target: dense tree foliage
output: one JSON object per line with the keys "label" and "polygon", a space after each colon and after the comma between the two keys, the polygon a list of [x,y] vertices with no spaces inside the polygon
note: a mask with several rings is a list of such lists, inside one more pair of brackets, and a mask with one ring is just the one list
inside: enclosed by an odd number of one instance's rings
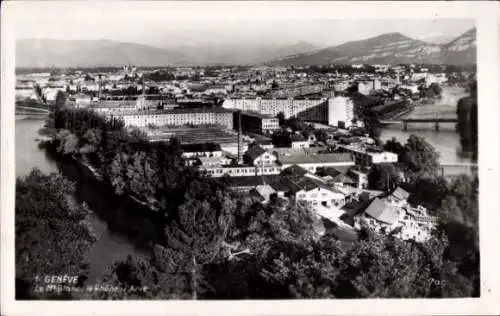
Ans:
{"label": "dense tree foliage", "polygon": [[168,143],[151,143],[146,140],[144,135],[141,131],[135,130],[128,131],[124,129],[123,121],[115,118],[105,118],[91,111],[78,109],[69,109],[63,108],[54,110],[54,127],[51,132],[53,136],[49,146],[62,155],[69,155],[88,163],[109,183],[113,186],[117,194],[131,194],[152,205],[156,205],[165,214],[169,213],[183,202],[184,196],[188,183],[192,180],[199,177],[194,170],[187,167],[181,156],[180,144],[174,140]]}
{"label": "dense tree foliage", "polygon": [[371,189],[376,190],[388,191],[393,190],[397,186],[400,181],[400,177],[398,168],[393,164],[384,163],[386,164],[376,164],[371,167],[368,176],[368,185]]}
{"label": "dense tree foliage", "polygon": [[175,75],[169,71],[159,70],[160,71],[155,71],[148,73],[144,74],[144,78],[150,80],[157,82],[175,80]]}
{"label": "dense tree foliage", "polygon": [[457,264],[457,274],[461,283],[461,287],[451,295],[456,296],[479,296],[479,238],[478,215],[479,212],[478,199],[477,181],[467,176],[463,175],[452,182],[445,197],[441,202],[441,206],[438,210],[438,215],[441,220],[442,229],[448,237],[450,243],[445,256]]}
{"label": "dense tree foliage", "polygon": [[460,137],[460,141],[463,151],[468,152],[472,152],[475,159],[477,159],[478,145],[478,116],[477,93],[477,82],[472,82],[469,87],[470,91],[470,96],[459,99],[457,106],[457,115],[458,121],[456,129]]}
{"label": "dense tree foliage", "polygon": [[390,152],[398,154],[398,161],[401,161],[403,153],[404,153],[404,147],[397,139],[393,137],[391,140],[385,141],[387,142],[383,145],[383,149]]}
{"label": "dense tree foliage", "polygon": [[402,164],[405,166],[406,176],[412,181],[421,178],[433,178],[437,176],[440,170],[439,155],[435,150],[432,145],[426,142],[424,138],[414,135],[410,135],[405,145],[401,159]]}
{"label": "dense tree foliage", "polygon": [[47,176],[35,169],[26,178],[17,180],[16,189],[15,225],[16,233],[15,247],[16,255],[16,295],[17,299],[36,298],[71,298],[70,294],[64,291],[60,292],[37,292],[38,286],[46,285],[45,277],[55,275],[79,276],[80,282],[84,280],[88,272],[88,264],[83,256],[95,240],[86,223],[86,210],[71,199],[73,184],[60,175],[52,174]]}
{"label": "dense tree foliage", "polygon": [[384,150],[398,154],[398,160],[402,167],[409,182],[420,181],[427,179],[434,179],[438,177],[440,172],[439,156],[434,147],[423,138],[415,135],[410,135],[406,143],[403,145],[394,138],[386,142],[383,146]]}

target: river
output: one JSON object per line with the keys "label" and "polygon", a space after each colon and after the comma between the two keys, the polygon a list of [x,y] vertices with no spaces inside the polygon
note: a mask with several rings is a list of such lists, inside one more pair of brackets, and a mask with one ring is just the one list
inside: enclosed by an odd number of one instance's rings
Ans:
{"label": "river", "polygon": [[[383,142],[395,138],[403,144],[407,141],[408,137],[413,134],[424,137],[428,143],[432,145],[440,155],[440,162],[444,167],[445,174],[452,176],[462,173],[469,173],[469,167],[461,167],[458,165],[468,165],[474,163],[469,155],[464,155],[461,150],[460,140],[458,135],[455,131],[455,123],[439,123],[439,132],[435,131],[434,123],[408,123],[407,131],[404,131],[402,127],[397,125],[388,126],[382,129],[380,138]],[[464,88],[443,86],[442,98],[436,104],[419,106],[414,109],[407,117],[417,118],[432,117],[436,115],[440,117],[456,117],[456,107],[459,99],[468,95]]]}
{"label": "river", "polygon": [[[37,139],[42,137],[38,135],[38,131],[43,125],[45,121],[38,119],[20,119],[16,119],[15,125],[16,167],[16,177],[26,176],[32,168],[37,167],[44,173],[61,172],[71,180],[75,182],[75,199],[81,203],[85,202],[92,211],[89,219],[92,229],[97,237],[97,241],[86,255],[90,263],[90,271],[87,284],[95,284],[107,267],[111,265],[113,261],[126,259],[127,255],[142,256],[147,253],[147,247],[144,242],[139,242],[132,237],[117,232],[117,230],[123,231],[120,226],[120,221],[110,221],[112,216],[120,216],[122,223],[128,220],[138,222],[137,218],[129,218],[128,210],[137,207],[119,198],[114,197],[112,192],[102,184],[94,183],[92,179],[84,174],[74,165],[54,161],[45,151],[39,148]],[[150,223],[146,223],[143,228],[149,229]]]}

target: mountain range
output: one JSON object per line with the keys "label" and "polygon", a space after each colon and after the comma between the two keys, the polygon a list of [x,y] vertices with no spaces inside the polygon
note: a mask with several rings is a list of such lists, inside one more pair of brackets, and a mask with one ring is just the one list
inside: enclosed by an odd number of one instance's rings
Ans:
{"label": "mountain range", "polygon": [[352,64],[356,63],[381,64],[416,63],[445,64],[474,64],[476,60],[476,32],[475,28],[444,44],[434,44],[411,38],[399,33],[390,33],[363,40],[350,42],[335,46],[321,49],[310,43],[302,41],[292,45],[264,44],[196,46],[188,46],[165,49],[139,44],[118,42],[109,40],[77,40],[27,39],[16,41],[16,67],[82,67],[105,66],[122,66],[126,64],[141,66],[192,65],[225,64],[231,65],[244,64],[299,65],[322,64]]}
{"label": "mountain range", "polygon": [[271,64],[278,65],[293,65],[295,66],[317,64],[406,64],[410,63],[431,64],[467,65],[476,63],[476,29],[474,28],[445,44],[440,44],[430,43],[408,37],[400,33],[390,33],[363,40],[349,42],[336,46],[322,49],[306,53],[293,55],[272,61]]}

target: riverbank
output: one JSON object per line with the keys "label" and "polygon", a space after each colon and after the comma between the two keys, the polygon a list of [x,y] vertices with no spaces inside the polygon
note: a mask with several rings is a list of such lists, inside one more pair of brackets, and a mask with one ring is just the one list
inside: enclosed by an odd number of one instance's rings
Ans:
{"label": "riverbank", "polygon": [[44,120],[30,118],[20,119],[16,117],[15,130],[15,159],[16,163],[15,167],[16,177],[25,177],[34,168],[38,168],[45,174],[60,173],[75,184],[73,199],[78,203],[87,205],[90,211],[88,222],[95,234],[97,240],[85,255],[90,263],[89,274],[86,284],[96,284],[104,271],[108,267],[116,260],[125,260],[129,254],[135,257],[145,257],[149,255],[152,243],[158,243],[164,240],[163,227],[158,224],[164,220],[143,206],[129,199],[118,196],[107,186],[93,177],[73,161],[69,159],[62,159],[39,147],[42,139],[38,132],[44,126]]}

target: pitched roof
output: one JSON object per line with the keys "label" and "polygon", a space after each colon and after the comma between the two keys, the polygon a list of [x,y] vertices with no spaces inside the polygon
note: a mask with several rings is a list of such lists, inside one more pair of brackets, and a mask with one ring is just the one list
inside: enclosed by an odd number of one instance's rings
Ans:
{"label": "pitched roof", "polygon": [[365,210],[365,213],[377,220],[385,223],[392,224],[396,223],[400,214],[398,209],[395,207],[386,203],[385,201],[378,198],[375,198]]}
{"label": "pitched roof", "polygon": [[407,200],[410,195],[410,193],[398,186],[390,195],[399,200]]}
{"label": "pitched roof", "polygon": [[282,170],[283,171],[279,174],[281,175],[286,176],[302,176],[309,172],[305,169],[295,164],[293,165]]}
{"label": "pitched roof", "polygon": [[326,184],[321,181],[320,180],[305,176],[299,178],[289,178],[289,177],[281,179],[281,184],[287,188],[290,193],[294,194],[302,190],[308,191],[312,190],[316,188],[322,188],[334,192],[339,192],[331,188]]}
{"label": "pitched roof", "polygon": [[258,185],[255,189],[258,194],[266,200],[269,200],[271,195],[277,192],[269,185]]}
{"label": "pitched roof", "polygon": [[242,176],[232,177],[228,178],[229,186],[233,188],[242,187],[254,187],[258,185],[262,185],[264,182],[270,184],[273,188],[273,189],[277,190],[277,188],[273,185],[272,185],[275,181],[279,181],[279,176],[277,175],[266,175],[262,176]]}
{"label": "pitched roof", "polygon": [[244,154],[248,157],[253,161],[254,160],[261,156],[262,154],[266,153],[266,150],[261,147],[257,145],[247,150],[248,151]]}
{"label": "pitched roof", "polygon": [[181,144],[181,149],[185,152],[206,152],[217,151],[221,151],[221,148],[219,144],[213,143],[193,143],[189,144]]}
{"label": "pitched roof", "polygon": [[343,163],[341,162],[349,163],[353,163],[354,161],[352,157],[349,153],[329,153],[327,154],[308,155],[306,154],[296,154],[289,156],[280,156],[280,160],[282,164],[291,164],[312,163],[332,163],[336,162]]}

